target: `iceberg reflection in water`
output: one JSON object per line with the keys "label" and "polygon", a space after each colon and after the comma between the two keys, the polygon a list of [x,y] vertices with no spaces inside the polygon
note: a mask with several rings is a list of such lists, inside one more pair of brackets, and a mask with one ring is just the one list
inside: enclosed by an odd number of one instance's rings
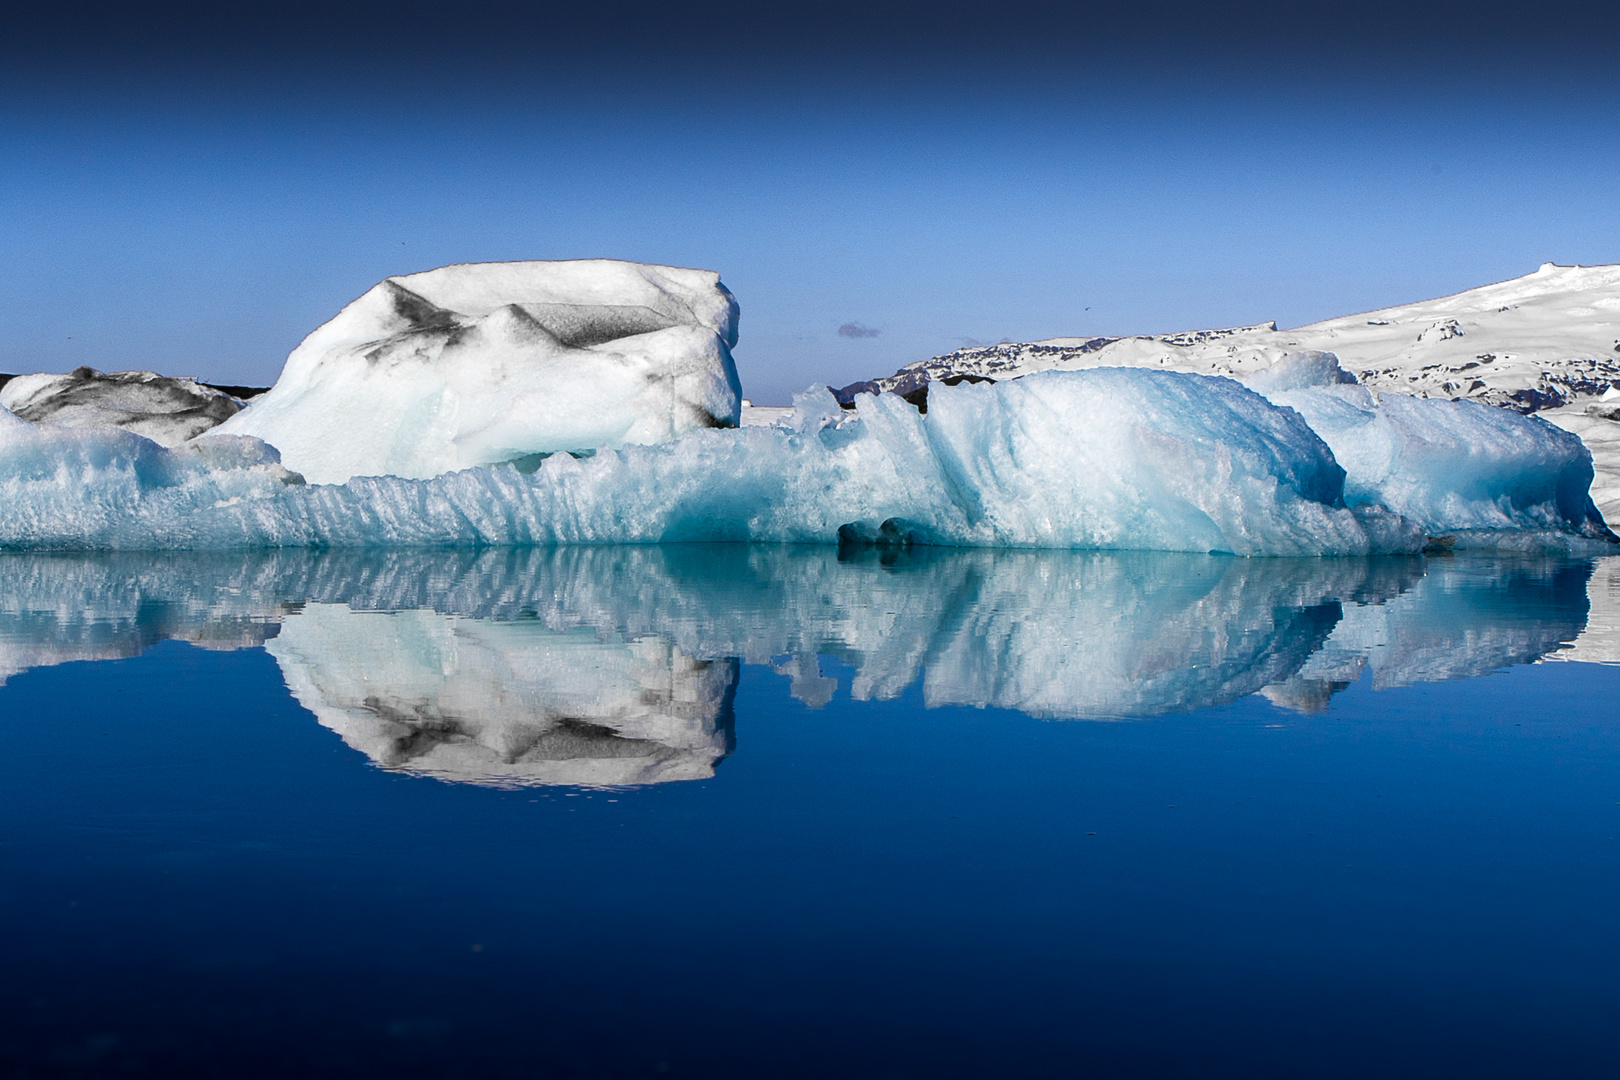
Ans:
{"label": "iceberg reflection in water", "polygon": [[[1289,709],[1321,709],[1335,690],[1369,674],[1374,688],[1465,677],[1547,657],[1580,638],[1588,620],[1592,561],[1525,557],[1258,559],[1154,553],[869,549],[695,544],[479,550],[37,555],[0,556],[0,679],[36,666],[132,656],[167,638],[217,649],[265,647],[279,664],[290,692],[323,724],[382,767],[477,783],[620,786],[709,777],[734,744],[732,707],[739,662],[776,665],[805,704],[824,705],[839,687],[818,662],[828,655],[853,672],[848,690],[856,700],[892,698],[918,686],[926,706],[994,706],[1052,719],[1113,719],[1191,710],[1258,693]],[[1614,659],[1584,642],[1582,658]]]}

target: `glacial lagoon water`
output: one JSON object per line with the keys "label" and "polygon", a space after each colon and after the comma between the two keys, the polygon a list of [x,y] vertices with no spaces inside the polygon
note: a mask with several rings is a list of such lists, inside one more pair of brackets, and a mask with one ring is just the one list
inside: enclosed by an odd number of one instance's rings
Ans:
{"label": "glacial lagoon water", "polygon": [[674,545],[457,551],[0,555],[0,719],[11,761],[0,790],[0,909],[6,921],[0,1057],[16,1076],[916,1077],[965,1076],[1612,1076],[1620,1065],[1620,921],[1620,665],[1620,560],[1472,557],[1287,560],[1153,554]]}

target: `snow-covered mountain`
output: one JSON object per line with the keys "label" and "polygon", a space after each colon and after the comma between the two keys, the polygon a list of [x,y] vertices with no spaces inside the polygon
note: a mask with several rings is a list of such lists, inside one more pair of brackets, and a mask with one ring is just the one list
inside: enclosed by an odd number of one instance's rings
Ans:
{"label": "snow-covered mountain", "polygon": [[1545,264],[1532,274],[1441,298],[1332,319],[1288,330],[1274,324],[1140,336],[1079,336],[962,349],[908,365],[891,376],[870,381],[875,388],[905,393],[930,382],[961,376],[1007,379],[1045,370],[1109,366],[1150,367],[1207,374],[1240,376],[1270,366],[1287,353],[1308,350],[1332,352],[1369,389],[1484,401],[1528,412],[1568,404],[1583,395],[1600,394],[1620,381],[1620,265],[1586,267]]}

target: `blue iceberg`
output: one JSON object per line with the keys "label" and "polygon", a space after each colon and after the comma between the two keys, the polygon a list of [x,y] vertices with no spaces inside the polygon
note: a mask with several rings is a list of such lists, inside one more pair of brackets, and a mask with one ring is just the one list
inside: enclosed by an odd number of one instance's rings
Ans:
{"label": "blue iceberg", "polygon": [[[1399,476],[1369,483],[1372,439],[1400,440],[1425,419],[1410,408],[1393,408],[1388,394],[1369,420],[1354,422],[1345,386],[1273,391],[1274,402],[1230,379],[1149,370],[1100,368],[1038,374],[1011,382],[936,388],[926,416],[893,394],[861,396],[855,412],[844,411],[824,387],[799,395],[793,414],[777,428],[695,429],[672,441],[448,472],[428,479],[358,476],[342,484],[310,484],[281,465],[276,448],[250,436],[206,436],[170,450],[125,431],[59,428],[0,415],[0,547],[42,549],[216,549],[274,547],[464,546],[717,540],[828,543],[844,540],[988,547],[1125,549],[1293,556],[1419,551],[1439,529],[1492,530],[1540,545],[1604,544],[1608,537],[1585,494],[1592,463],[1578,439],[1512,427],[1523,419],[1505,412],[1452,410],[1447,443],[1426,458],[1407,447]],[[1473,458],[1453,459],[1482,440],[1490,472],[1481,480]]]}

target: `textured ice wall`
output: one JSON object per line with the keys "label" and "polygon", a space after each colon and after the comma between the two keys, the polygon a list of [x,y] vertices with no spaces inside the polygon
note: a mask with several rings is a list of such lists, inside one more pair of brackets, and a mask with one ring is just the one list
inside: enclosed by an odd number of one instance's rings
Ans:
{"label": "textured ice wall", "polygon": [[220,428],[221,433],[257,436],[277,446],[287,464],[317,483],[339,483],[359,474],[421,478],[538,453],[667,441],[694,427],[735,426],[741,398],[729,348],[737,343],[737,304],[715,272],[605,260],[456,265],[384,280],[307,337],[290,356],[275,386]]}
{"label": "textured ice wall", "polygon": [[1605,538],[1609,533],[1588,492],[1594,475],[1591,454],[1578,437],[1537,418],[1476,402],[1372,392],[1342,370],[1332,353],[1308,352],[1289,355],[1273,367],[1247,377],[1244,383],[1275,403],[1295,409],[1326,442],[1347,474],[1343,498],[1351,506],[1379,504],[1415,522],[1430,534],[1460,534],[1460,541],[1493,545],[1534,540],[1536,532]]}
{"label": "textured ice wall", "polygon": [[240,512],[246,503],[259,507],[273,520],[278,499],[303,485],[303,479],[282,467],[274,449],[253,438],[209,435],[171,449],[118,427],[81,429],[25,421],[0,408],[0,548],[147,550],[168,548],[264,546],[265,534],[254,517]]}
{"label": "textured ice wall", "polygon": [[833,542],[841,530],[876,536],[885,521],[916,539],[950,545],[1222,551],[1246,555],[1318,555],[1413,549],[1424,541],[1419,531],[1379,510],[1348,511],[1339,503],[1343,474],[1323,442],[1291,410],[1279,409],[1230,380],[1141,370],[1105,369],[1043,374],[1011,384],[942,388],[926,418],[892,394],[864,401],[858,418],[842,411],[824,389],[804,396],[788,427],[692,431],[672,444],[605,450],[585,459],[553,454],[531,474],[510,466],[464,470],[424,481],[395,477],[357,478],[343,485],[302,485],[276,463],[275,450],[251,439],[212,436],[171,452],[121,432],[67,433],[0,417],[0,545],[14,547],[164,548],[171,547],[451,545],[708,540]]}

